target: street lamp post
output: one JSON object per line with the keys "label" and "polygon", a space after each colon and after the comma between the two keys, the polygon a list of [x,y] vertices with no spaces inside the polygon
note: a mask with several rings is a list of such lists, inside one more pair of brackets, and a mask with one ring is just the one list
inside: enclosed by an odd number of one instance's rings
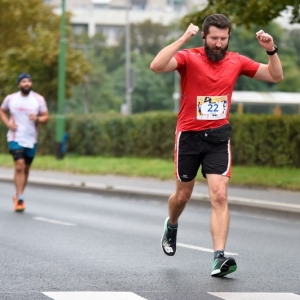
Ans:
{"label": "street lamp post", "polygon": [[126,71],[126,96],[125,94],[126,100],[126,110],[128,115],[130,115],[132,111],[131,102],[131,94],[132,90],[131,81],[131,70],[130,46],[131,42],[130,29],[130,24],[129,13],[131,2],[131,0],[127,0],[126,6],[125,35],[125,40],[126,46],[125,50],[126,54],[126,67],[125,65]]}
{"label": "street lamp post", "polygon": [[65,97],[65,92],[66,70],[65,64],[66,41],[66,33],[65,26],[66,22],[65,9],[65,0],[61,0],[62,2],[62,9],[60,29],[60,42],[59,47],[60,51],[59,54],[58,77],[58,109],[57,113],[56,132],[56,156],[58,160],[63,158],[62,148],[62,144],[64,135],[65,127],[64,105]]}

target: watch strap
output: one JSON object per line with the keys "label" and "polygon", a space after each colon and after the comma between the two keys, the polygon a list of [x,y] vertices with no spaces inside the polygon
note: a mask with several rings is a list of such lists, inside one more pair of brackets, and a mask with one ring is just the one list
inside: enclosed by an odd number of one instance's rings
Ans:
{"label": "watch strap", "polygon": [[277,46],[274,45],[274,47],[275,49],[271,51],[267,51],[265,52],[269,55],[273,55],[278,52],[278,50]]}

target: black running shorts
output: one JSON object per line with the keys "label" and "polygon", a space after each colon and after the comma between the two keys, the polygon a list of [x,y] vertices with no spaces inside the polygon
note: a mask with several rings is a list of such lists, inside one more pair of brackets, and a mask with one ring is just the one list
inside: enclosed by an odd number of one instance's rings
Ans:
{"label": "black running shorts", "polygon": [[12,156],[15,162],[16,161],[20,159],[24,159],[26,165],[31,165],[37,150],[37,143],[36,145],[35,143],[33,148],[27,148],[22,146],[17,143],[19,142],[11,141],[9,143],[8,141],[9,152]]}
{"label": "black running shorts", "polygon": [[206,178],[206,174],[217,174],[229,177],[231,176],[231,155],[230,138],[226,141],[218,143],[213,143],[203,139],[198,132],[192,131],[183,131],[176,134],[174,154],[174,160],[175,176],[179,181],[188,182],[194,179],[197,175],[200,166],[202,166],[201,170],[203,177]]}
{"label": "black running shorts", "polygon": [[12,156],[15,162],[16,161],[20,159],[24,159],[25,160],[25,164],[27,165],[31,165],[34,158],[35,157],[31,157],[27,156],[24,150],[25,149],[19,149],[15,150],[9,150],[9,152]]}

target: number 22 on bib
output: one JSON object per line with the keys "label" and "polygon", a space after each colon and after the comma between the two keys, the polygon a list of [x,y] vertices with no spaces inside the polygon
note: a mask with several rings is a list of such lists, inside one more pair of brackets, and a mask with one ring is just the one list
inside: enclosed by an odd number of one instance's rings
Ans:
{"label": "number 22 on bib", "polygon": [[228,106],[228,102],[227,95],[223,96],[197,96],[197,103],[196,115],[196,119],[201,120],[214,120],[226,118]]}

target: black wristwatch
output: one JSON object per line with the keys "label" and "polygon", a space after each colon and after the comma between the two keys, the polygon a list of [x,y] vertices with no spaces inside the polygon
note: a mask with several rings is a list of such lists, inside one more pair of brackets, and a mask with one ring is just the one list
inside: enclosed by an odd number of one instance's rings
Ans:
{"label": "black wristwatch", "polygon": [[274,45],[274,48],[276,48],[272,51],[267,51],[265,52],[269,55],[273,55],[278,52],[278,49],[276,45]]}

